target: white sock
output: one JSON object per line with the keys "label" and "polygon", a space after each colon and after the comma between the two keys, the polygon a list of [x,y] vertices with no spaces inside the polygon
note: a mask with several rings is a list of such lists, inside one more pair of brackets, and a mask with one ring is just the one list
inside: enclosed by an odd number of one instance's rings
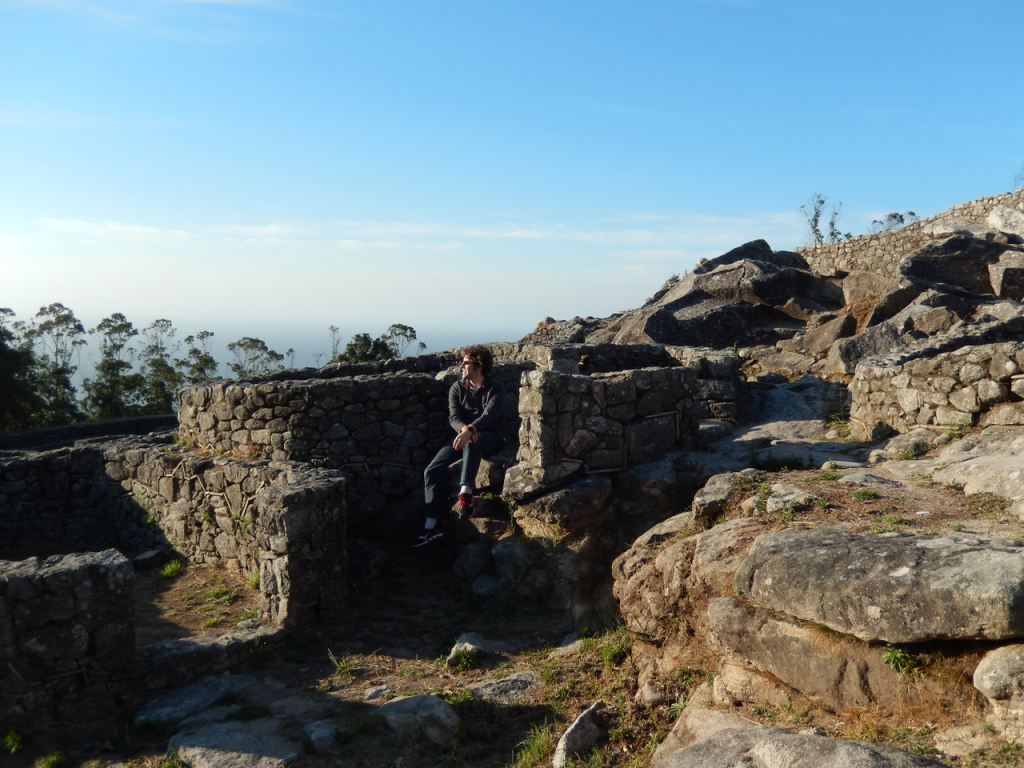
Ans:
{"label": "white sock", "polygon": [[460,495],[466,494],[473,495],[473,490],[470,486],[466,485],[462,485],[460,491]]}
{"label": "white sock", "polygon": [[432,530],[437,524],[437,518],[427,517],[425,520],[424,526],[425,530]]}

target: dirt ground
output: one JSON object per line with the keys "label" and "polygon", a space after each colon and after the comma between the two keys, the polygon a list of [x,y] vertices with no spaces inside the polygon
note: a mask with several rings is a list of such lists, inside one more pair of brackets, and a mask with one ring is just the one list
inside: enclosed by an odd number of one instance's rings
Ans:
{"label": "dirt ground", "polygon": [[[556,739],[568,723],[598,698],[607,702],[608,737],[583,765],[645,766],[696,688],[715,676],[715,660],[696,649],[674,679],[663,681],[666,704],[647,710],[634,703],[641,655],[658,651],[642,638],[613,625],[594,631],[577,654],[553,659],[548,654],[571,628],[542,601],[502,602],[477,598],[452,572],[456,545],[448,538],[434,547],[411,551],[393,544],[391,561],[378,578],[351,586],[343,618],[307,628],[280,645],[265,647],[235,672],[275,678],[288,686],[332,697],[340,724],[336,749],[322,755],[307,750],[294,764],[296,768],[346,766],[370,768],[436,768],[549,765]],[[827,521],[851,523],[862,532],[910,531],[929,536],[951,530],[1024,539],[1024,523],[1005,513],[1006,501],[993,496],[966,497],[959,488],[942,486],[925,479],[896,486],[853,486],[839,482],[839,472],[824,470],[763,473],[736,484],[738,491],[722,519],[755,514],[774,528]],[[745,719],[798,730],[812,727],[831,735],[886,743],[957,766],[1024,766],[1024,747],[997,739],[984,724],[984,714],[969,677],[985,648],[967,646],[923,649],[916,672],[948,681],[950,696],[932,708],[887,712],[868,709],[835,713],[806,700],[787,709],[753,704],[736,709]],[[256,589],[219,569],[192,566],[170,579],[144,573],[137,596],[139,643],[198,633],[220,632],[256,608]],[[363,697],[368,687],[387,685],[394,695],[433,693],[446,697],[466,724],[463,738],[453,750],[439,750],[423,740],[397,739]],[[147,734],[129,729],[102,743],[64,747],[62,765],[100,768],[118,760],[149,768],[176,768],[164,756],[168,734]],[[502,707],[482,704],[469,694],[467,685],[529,669],[538,672],[543,685],[527,703]],[[486,656],[480,665],[453,670],[442,662],[458,636],[466,631],[506,643],[509,652]],[[740,508],[745,499],[765,495],[776,482],[793,483],[815,494],[820,500],[772,515]],[[960,756],[942,757],[936,752],[935,733],[959,725],[975,734],[972,748]],[[15,768],[33,764],[28,752]]]}

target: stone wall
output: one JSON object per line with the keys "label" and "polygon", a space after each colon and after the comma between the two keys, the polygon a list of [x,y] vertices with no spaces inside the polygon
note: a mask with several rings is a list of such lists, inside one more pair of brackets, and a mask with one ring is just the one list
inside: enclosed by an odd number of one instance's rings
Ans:
{"label": "stone wall", "polygon": [[851,397],[851,424],[861,436],[869,436],[877,423],[882,422],[901,432],[922,425],[959,426],[1024,425],[1024,318],[1014,318],[1008,321],[993,322],[970,334],[950,335],[921,342],[899,353],[880,358],[870,358],[858,364],[850,389]]}
{"label": "stone wall", "polygon": [[578,476],[622,470],[649,461],[673,449],[692,445],[699,420],[713,414],[711,404],[734,405],[737,389],[735,362],[728,353],[713,353],[691,364],[585,375],[536,370],[524,375],[520,395],[520,414],[522,418],[519,440],[518,464],[506,474],[505,494],[516,500],[535,497]]}
{"label": "stone wall", "polygon": [[1000,205],[1024,210],[1024,190],[1018,190],[955,205],[946,211],[930,218],[921,220],[904,227],[856,237],[836,243],[830,243],[793,249],[805,259],[812,270],[826,275],[837,269],[846,272],[865,271],[894,277],[901,262],[914,251],[932,239],[925,231],[927,225],[936,222],[960,219],[982,226],[987,226],[986,219],[989,212]]}
{"label": "stone wall", "polygon": [[102,550],[114,547],[131,557],[167,542],[158,527],[148,523],[148,513],[120,483],[107,476],[102,447],[80,446],[39,453],[12,454],[10,459],[0,458],[0,558],[9,559]]}
{"label": "stone wall", "polygon": [[[387,497],[403,496],[422,488],[422,470],[450,432],[447,420],[447,393],[459,374],[450,368],[443,372],[404,372],[297,380],[261,378],[208,384],[182,390],[179,394],[179,436],[208,452],[302,462],[342,470],[352,478],[348,491],[349,508],[358,511],[349,521],[357,525],[375,518],[385,507]],[[508,389],[507,432],[513,439],[518,430],[518,376],[533,363],[496,363],[494,375]]]}
{"label": "stone wall", "polygon": [[36,729],[57,723],[83,726],[111,719],[119,699],[132,689],[135,670],[135,643],[132,594],[135,576],[130,561],[113,549],[101,552],[34,558],[18,562],[0,561],[0,722],[7,727],[22,727],[29,722]]}
{"label": "stone wall", "polygon": [[260,580],[262,622],[287,627],[307,623],[319,609],[343,594],[346,534],[345,479],[339,472],[286,462],[244,461],[222,457],[200,458],[166,441],[141,438],[27,454],[0,464],[0,541],[18,543],[1,551],[5,559],[42,554],[104,550],[113,546],[131,557],[155,548],[173,548],[193,562],[216,564]]}

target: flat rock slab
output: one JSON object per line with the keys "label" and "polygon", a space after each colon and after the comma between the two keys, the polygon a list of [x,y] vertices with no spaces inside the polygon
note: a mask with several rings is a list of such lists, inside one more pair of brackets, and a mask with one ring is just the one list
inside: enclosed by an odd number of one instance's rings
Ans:
{"label": "flat rock slab", "polygon": [[982,434],[971,435],[944,448],[937,458],[931,460],[888,462],[885,467],[887,473],[906,479],[930,474],[937,483],[964,483],[964,492],[969,495],[986,492],[993,493],[1014,501],[1011,511],[1024,518],[1024,428],[1018,427],[987,428]]}
{"label": "flat rock slab", "polygon": [[541,684],[538,673],[531,671],[525,671],[510,675],[502,679],[478,683],[470,686],[469,688],[474,697],[489,703],[503,705],[515,704],[525,699]]}
{"label": "flat rock slab", "polygon": [[225,723],[208,726],[194,733],[175,735],[168,744],[169,753],[176,752],[180,761],[189,768],[277,768],[293,761],[299,753],[299,745],[276,734],[278,722],[262,719],[244,723]]}
{"label": "flat rock slab", "polygon": [[913,755],[891,747],[873,743],[835,739],[814,734],[795,733],[767,726],[749,726],[718,731],[658,761],[657,768],[736,768],[741,765],[762,768],[886,768],[938,768],[942,764],[926,758]]}
{"label": "flat rock slab", "polygon": [[848,533],[840,527],[828,525],[809,530],[786,530],[760,535],[733,579],[737,594],[759,606],[803,620],[816,622],[867,641],[913,643],[936,639],[1006,639],[1024,636],[1024,548],[1016,541],[957,535],[932,537],[895,533],[874,536]]}
{"label": "flat rock slab", "polygon": [[192,684],[173,690],[150,701],[135,717],[135,724],[157,722],[175,723],[209,707],[221,697],[227,694],[239,693],[255,681],[252,677],[245,675],[225,675],[217,677],[207,676]]}

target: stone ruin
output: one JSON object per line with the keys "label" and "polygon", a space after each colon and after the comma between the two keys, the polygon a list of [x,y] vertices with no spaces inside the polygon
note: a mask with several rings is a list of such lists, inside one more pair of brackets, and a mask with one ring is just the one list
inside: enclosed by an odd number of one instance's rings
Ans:
{"label": "stone ruin", "polygon": [[[357,365],[286,371],[245,380],[209,382],[179,392],[179,432],[109,440],[93,439],[55,450],[0,453],[0,719],[15,726],[95,728],[146,697],[232,663],[256,643],[280,638],[319,615],[343,615],[350,538],[398,535],[419,509],[422,470],[447,434],[447,390],[458,376],[454,353]],[[509,449],[483,465],[477,483],[520,503],[516,515],[524,529],[553,522],[563,535],[595,529],[594,515],[552,502],[579,497],[608,524],[615,507],[604,504],[620,481],[628,498],[636,488],[633,472],[692,444],[701,418],[734,416],[738,389],[734,355],[655,345],[500,344],[494,344],[495,374],[509,389]],[[260,581],[260,627],[136,648],[131,598],[135,567],[149,567],[169,556],[219,566]],[[463,548],[477,554],[494,546],[493,564],[463,571],[478,592],[515,594],[515,576],[490,573],[505,541],[492,541],[485,530]],[[567,602],[590,590],[598,560],[577,557],[559,595]]]}

